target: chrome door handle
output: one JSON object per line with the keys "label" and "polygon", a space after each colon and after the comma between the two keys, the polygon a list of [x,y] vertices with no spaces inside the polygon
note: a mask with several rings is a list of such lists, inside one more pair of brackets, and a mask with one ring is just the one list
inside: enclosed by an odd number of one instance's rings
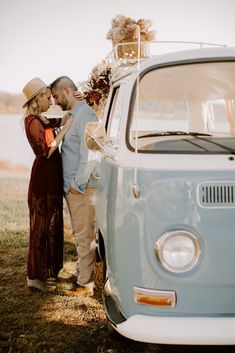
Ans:
{"label": "chrome door handle", "polygon": [[93,179],[97,180],[101,179],[101,176],[96,175],[98,176],[93,176]]}

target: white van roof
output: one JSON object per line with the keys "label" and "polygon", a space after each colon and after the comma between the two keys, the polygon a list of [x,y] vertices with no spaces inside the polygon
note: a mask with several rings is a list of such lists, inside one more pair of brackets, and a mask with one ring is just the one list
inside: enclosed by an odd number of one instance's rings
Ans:
{"label": "white van roof", "polygon": [[[149,58],[141,59],[140,62],[140,72],[157,65],[169,65],[184,63],[200,62],[211,61],[221,61],[221,59],[228,60],[235,60],[235,47],[224,47],[216,47],[193,49],[185,50],[170,52],[163,54],[150,56]],[[112,82],[114,82],[130,75],[138,72],[138,66],[136,62],[135,64],[126,62],[120,64],[113,73]]]}

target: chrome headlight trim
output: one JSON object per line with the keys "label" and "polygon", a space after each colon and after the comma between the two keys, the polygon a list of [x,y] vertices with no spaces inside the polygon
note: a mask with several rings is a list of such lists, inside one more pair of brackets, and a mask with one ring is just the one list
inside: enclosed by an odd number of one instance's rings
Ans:
{"label": "chrome headlight trim", "polygon": [[[199,258],[200,258],[201,250],[200,244],[198,239],[195,235],[190,232],[183,230],[175,230],[177,231],[172,231],[168,232],[161,236],[155,244],[154,246],[156,257],[157,255],[158,260],[163,268],[171,272],[176,273],[182,273],[190,271],[198,262]],[[193,245],[194,249],[194,253],[192,259],[185,265],[181,267],[173,266],[168,263],[164,257],[164,249],[168,242],[177,237],[185,237],[185,240],[190,240]]]}

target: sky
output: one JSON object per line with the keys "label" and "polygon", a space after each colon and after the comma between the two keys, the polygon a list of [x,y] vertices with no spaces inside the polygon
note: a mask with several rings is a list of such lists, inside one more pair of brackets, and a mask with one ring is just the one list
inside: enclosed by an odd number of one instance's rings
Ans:
{"label": "sky", "polygon": [[12,0],[0,0],[0,91],[21,93],[24,85],[33,77],[39,77],[49,84],[60,75],[67,75],[76,82],[82,81],[87,79],[92,68],[102,60],[112,50],[112,43],[106,39],[106,35],[111,26],[111,21],[118,13],[136,19],[143,18],[152,20],[153,27],[157,32],[157,40],[166,41],[170,40],[195,41],[225,44],[229,46],[235,46],[235,0],[120,0]]}

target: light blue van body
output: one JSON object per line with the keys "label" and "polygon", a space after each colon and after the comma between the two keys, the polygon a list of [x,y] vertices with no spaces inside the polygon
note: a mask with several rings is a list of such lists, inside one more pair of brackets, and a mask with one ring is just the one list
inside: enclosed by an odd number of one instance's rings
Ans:
{"label": "light blue van body", "polygon": [[[107,266],[107,277],[104,289],[104,303],[107,316],[114,328],[123,335],[132,339],[145,342],[173,344],[213,344],[227,345],[235,344],[235,129],[235,48],[210,48],[171,53],[150,58],[141,62],[139,74],[135,64],[120,71],[114,79],[103,122],[106,128],[106,136],[102,151],[97,153],[99,168],[96,209],[99,250]],[[135,106],[139,98],[139,112]]]}

